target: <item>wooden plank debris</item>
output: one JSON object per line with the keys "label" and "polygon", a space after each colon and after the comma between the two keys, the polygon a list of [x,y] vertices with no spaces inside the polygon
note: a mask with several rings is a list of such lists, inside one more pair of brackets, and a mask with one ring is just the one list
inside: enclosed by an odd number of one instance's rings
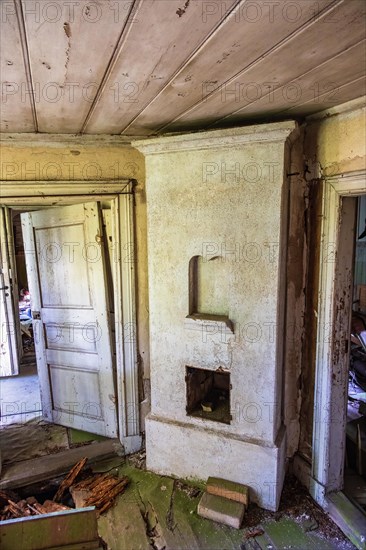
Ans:
{"label": "wooden plank debris", "polygon": [[70,510],[70,507],[48,500],[45,500],[43,504],[39,503],[35,497],[29,497],[24,500],[20,500],[17,496],[14,501],[8,494],[2,491],[1,498],[2,507],[0,507],[0,521],[38,515],[46,514],[63,511]]}
{"label": "wooden plank debris", "polygon": [[84,470],[88,458],[84,457],[73,466],[60,484],[52,500],[45,500],[42,504],[33,496],[21,501],[14,492],[0,491],[0,521],[65,511],[72,509],[61,503],[67,492],[71,494],[76,507],[96,507],[98,515],[102,514],[114,505],[117,496],[123,493],[129,482],[129,478],[125,476],[121,478],[111,474],[90,473]]}
{"label": "wooden plank debris", "polygon": [[5,465],[1,473],[0,490],[4,490],[9,488],[13,489],[23,487],[54,478],[67,473],[72,466],[84,457],[88,457],[88,465],[124,454],[123,448],[118,440],[112,438],[107,440],[76,448],[70,449],[54,454],[15,463],[11,465]]}
{"label": "wooden plank debris", "polygon": [[62,498],[66,492],[74,482],[86,464],[87,460],[87,457],[83,457],[70,471],[66,477],[61,483],[53,499],[54,502],[59,502]]}
{"label": "wooden plank debris", "polygon": [[102,475],[98,474],[97,475],[93,475],[89,478],[80,482],[72,487],[70,491],[72,495],[76,491],[81,490],[88,491],[89,495],[85,500],[84,505],[87,506],[96,506],[98,515],[102,514],[112,507],[117,496],[123,493],[130,480],[126,477],[119,478],[115,476],[106,474]]}

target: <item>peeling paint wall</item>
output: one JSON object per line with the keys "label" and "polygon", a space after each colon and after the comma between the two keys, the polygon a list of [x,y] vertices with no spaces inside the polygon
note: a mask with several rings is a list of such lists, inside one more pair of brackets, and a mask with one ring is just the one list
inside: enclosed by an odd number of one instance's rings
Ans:
{"label": "peeling paint wall", "polygon": [[291,457],[296,452],[298,447],[300,427],[299,418],[301,402],[301,379],[302,357],[302,345],[304,329],[305,288],[306,282],[306,258],[307,252],[306,229],[306,216],[308,204],[307,189],[307,184],[304,178],[303,143],[303,130],[292,146],[289,154],[291,159],[289,181],[289,221],[287,255],[286,322],[284,348],[284,398],[283,417],[287,432],[287,456]]}
{"label": "peeling paint wall", "polygon": [[299,447],[300,453],[309,459],[311,458],[314,398],[315,372],[317,325],[320,250],[322,195],[322,187],[316,179],[308,183],[308,200],[309,204],[306,214],[306,239],[308,251],[306,265],[306,285],[304,295],[305,304],[304,319],[304,330],[301,349],[302,357],[302,364],[301,377],[299,381],[301,396]]}
{"label": "peeling paint wall", "polygon": [[142,154],[129,146],[100,144],[83,144],[82,137],[79,144],[72,143],[68,145],[50,141],[47,145],[36,144],[32,145],[11,144],[2,146],[0,156],[0,176],[2,180],[64,180],[68,182],[76,180],[84,180],[97,181],[105,179],[114,180],[126,178],[132,178],[137,180],[137,185],[135,189],[135,224],[137,272],[137,324],[138,354],[140,365],[140,395],[141,399],[148,396],[144,395],[144,388],[148,388],[149,368],[149,348],[147,262],[146,237],[145,163]]}
{"label": "peeling paint wall", "polygon": [[360,170],[366,168],[365,143],[366,108],[360,108],[353,111],[333,115],[326,118],[321,118],[307,121],[306,134],[304,145],[304,150],[305,156],[311,165],[315,163],[319,164],[321,175],[326,176],[330,176],[346,172]]}
{"label": "peeling paint wall", "polygon": [[309,207],[306,219],[307,243],[309,253],[307,261],[306,290],[305,300],[306,304],[305,316],[301,382],[301,402],[299,452],[311,461],[312,451],[312,446],[315,370],[317,324],[319,264],[320,260],[319,253],[322,214],[321,207],[323,186],[320,178],[353,171],[364,170],[366,166],[366,149],[365,128],[366,108],[359,108],[351,111],[343,112],[322,118],[310,120],[306,123],[304,142],[304,159],[309,168]]}

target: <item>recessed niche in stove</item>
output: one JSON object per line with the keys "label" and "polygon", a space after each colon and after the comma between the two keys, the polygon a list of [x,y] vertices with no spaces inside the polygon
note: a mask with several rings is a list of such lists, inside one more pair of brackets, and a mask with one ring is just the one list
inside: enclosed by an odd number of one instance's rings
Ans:
{"label": "recessed niche in stove", "polygon": [[231,387],[230,380],[230,373],[226,372],[203,369],[186,366],[186,389],[187,403],[186,407],[187,415],[190,416],[210,420],[227,424],[231,423],[230,404],[230,391]]}
{"label": "recessed niche in stove", "polygon": [[221,257],[216,256],[208,259],[201,256],[194,256],[190,259],[189,266],[189,316],[211,315],[212,317],[221,316],[227,316],[227,298],[229,290],[227,286],[228,282],[228,276],[227,272],[228,266]]}

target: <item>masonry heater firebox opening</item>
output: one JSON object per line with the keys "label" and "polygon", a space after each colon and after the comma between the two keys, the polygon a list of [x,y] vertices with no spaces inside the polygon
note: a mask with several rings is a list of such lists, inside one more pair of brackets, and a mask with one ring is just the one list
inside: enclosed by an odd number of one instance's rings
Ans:
{"label": "masonry heater firebox opening", "polygon": [[190,367],[186,365],[186,382],[187,404],[186,409],[188,417],[190,416],[207,419],[221,423],[230,424],[231,420],[230,407],[230,373]]}

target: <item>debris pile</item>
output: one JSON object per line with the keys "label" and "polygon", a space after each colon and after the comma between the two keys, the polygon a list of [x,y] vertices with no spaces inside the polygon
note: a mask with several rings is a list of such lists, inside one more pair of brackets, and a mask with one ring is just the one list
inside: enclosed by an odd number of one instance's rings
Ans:
{"label": "debris pile", "polygon": [[126,477],[120,477],[110,474],[94,474],[89,470],[84,470],[88,458],[82,458],[69,472],[60,484],[52,500],[47,499],[42,502],[42,498],[33,496],[23,499],[16,493],[12,491],[0,491],[0,521],[44,514],[91,506],[95,506],[98,516],[104,513],[113,506],[118,495],[122,494],[130,480]]}
{"label": "debris pile", "polygon": [[71,508],[69,507],[46,499],[41,505],[35,497],[29,497],[26,499],[22,499],[15,493],[7,491],[0,491],[0,521],[44,514],[68,510]]}

